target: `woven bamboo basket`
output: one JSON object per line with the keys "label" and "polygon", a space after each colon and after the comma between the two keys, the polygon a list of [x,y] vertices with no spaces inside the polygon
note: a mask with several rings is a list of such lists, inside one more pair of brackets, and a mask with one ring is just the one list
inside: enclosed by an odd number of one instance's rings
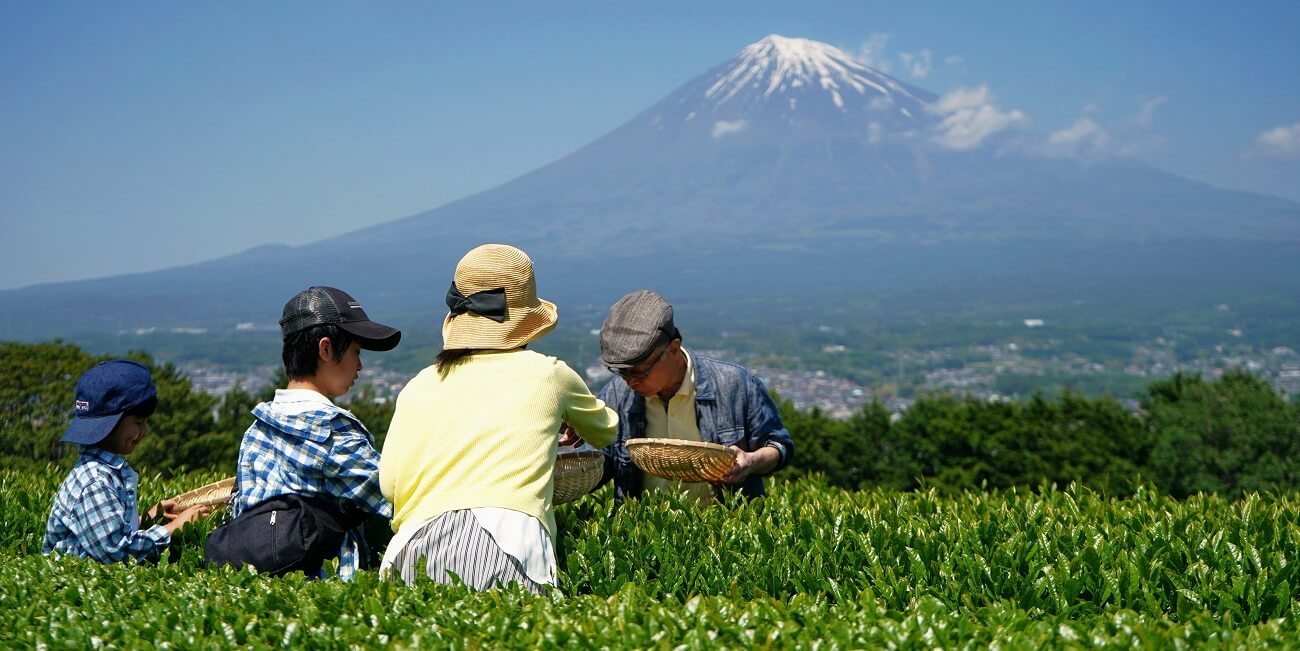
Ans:
{"label": "woven bamboo basket", "polygon": [[600,451],[587,451],[561,453],[557,455],[554,472],[554,487],[553,504],[561,504],[575,500],[593,490],[602,477],[604,465],[604,456]]}
{"label": "woven bamboo basket", "polygon": [[181,511],[192,506],[205,505],[218,509],[226,505],[233,491],[236,478],[230,477],[178,495],[172,498],[176,503],[174,510]]}
{"label": "woven bamboo basket", "polygon": [[634,464],[645,472],[659,477],[690,482],[720,482],[734,465],[736,454],[734,449],[713,443],[668,439],[646,438],[627,440],[626,448]]}

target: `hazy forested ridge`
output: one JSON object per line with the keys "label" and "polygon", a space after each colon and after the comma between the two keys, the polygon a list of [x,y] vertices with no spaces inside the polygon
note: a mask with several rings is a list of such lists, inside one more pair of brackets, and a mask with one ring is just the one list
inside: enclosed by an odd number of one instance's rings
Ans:
{"label": "hazy forested ridge", "polygon": [[[847,420],[832,420],[818,410],[800,411],[782,399],[782,414],[799,448],[791,473],[822,473],[831,485],[853,489],[876,487],[901,490],[934,487],[943,492],[1079,483],[1107,494],[1128,495],[1144,484],[1178,498],[1205,491],[1235,498],[1247,492],[1288,491],[1300,487],[1295,461],[1300,455],[1300,411],[1261,379],[1236,370],[1213,382],[1181,374],[1148,385],[1136,414],[1111,398],[1092,398],[1070,391],[1014,402],[936,397],[920,397],[907,412],[894,418],[880,403],[871,403]],[[67,424],[75,383],[82,372],[101,359],[66,343],[0,344],[0,460],[10,466],[36,468],[51,462],[69,464],[75,450],[57,442]],[[173,476],[194,470],[233,471],[240,437],[250,422],[250,407],[271,395],[270,387],[256,396],[238,388],[219,399],[197,391],[173,365],[155,363],[145,352],[127,355],[152,367],[161,405],[150,421],[150,434],[130,460],[142,472]],[[338,402],[358,415],[382,445],[394,403],[375,401],[362,386]]]}

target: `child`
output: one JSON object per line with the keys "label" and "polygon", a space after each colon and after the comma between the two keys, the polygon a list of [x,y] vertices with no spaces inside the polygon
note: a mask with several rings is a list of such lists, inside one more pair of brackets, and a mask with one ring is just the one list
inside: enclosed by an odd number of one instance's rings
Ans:
{"label": "child", "polygon": [[97,365],[83,374],[76,387],[75,417],[62,438],[63,442],[81,444],[81,456],[61,486],[51,511],[42,547],[43,554],[55,552],[94,559],[102,563],[113,563],[132,558],[138,561],[156,561],[170,542],[174,532],[208,511],[207,506],[195,506],[178,513],[174,512],[175,503],[167,499],[153,507],[147,515],[150,521],[160,514],[170,522],[142,528],[137,509],[138,477],[123,457],[132,453],[148,431],[147,420],[157,406],[156,389],[146,366],[131,361],[115,360]]}
{"label": "child", "polygon": [[[354,414],[333,404],[329,398],[348,393],[362,368],[359,350],[389,351],[398,345],[401,334],[399,330],[371,321],[358,303],[349,295],[332,287],[312,287],[296,295],[286,304],[280,322],[283,340],[282,358],[289,381],[287,387],[276,391],[273,401],[259,404],[253,409],[254,420],[241,441],[233,513],[234,517],[262,502],[285,494],[326,499],[344,513],[359,513],[391,519],[392,507],[380,492],[378,474],[379,455],[370,434]],[[349,529],[335,555],[339,558],[339,578],[349,581],[369,555],[361,525]]]}

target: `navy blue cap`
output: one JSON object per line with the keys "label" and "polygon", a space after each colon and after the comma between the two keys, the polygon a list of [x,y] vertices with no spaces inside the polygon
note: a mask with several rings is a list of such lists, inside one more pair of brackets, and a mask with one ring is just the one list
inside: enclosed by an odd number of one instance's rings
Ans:
{"label": "navy blue cap", "polygon": [[85,372],[76,386],[75,416],[61,440],[65,442],[90,445],[100,442],[111,433],[123,414],[146,405],[151,409],[157,404],[157,392],[147,367],[136,362],[125,360],[114,360],[101,363]]}

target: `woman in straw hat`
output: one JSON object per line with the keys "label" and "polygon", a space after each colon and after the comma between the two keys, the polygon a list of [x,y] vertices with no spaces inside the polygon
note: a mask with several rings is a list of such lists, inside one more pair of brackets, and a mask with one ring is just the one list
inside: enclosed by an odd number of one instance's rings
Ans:
{"label": "woman in straw hat", "polygon": [[[615,439],[618,416],[591,393],[578,375],[562,361],[526,349],[526,345],[556,327],[556,305],[538,298],[530,258],[521,250],[507,245],[489,244],[473,249],[459,261],[447,298],[449,310],[442,327],[444,348],[435,362],[410,381],[400,394],[382,453],[379,472],[382,491],[394,506],[393,536],[380,573],[397,574],[409,585],[421,572],[438,582],[451,583],[450,571],[476,590],[516,582],[535,592],[555,583],[553,476],[558,434],[565,423],[590,444],[603,448]],[[564,442],[576,442],[571,431]]]}

